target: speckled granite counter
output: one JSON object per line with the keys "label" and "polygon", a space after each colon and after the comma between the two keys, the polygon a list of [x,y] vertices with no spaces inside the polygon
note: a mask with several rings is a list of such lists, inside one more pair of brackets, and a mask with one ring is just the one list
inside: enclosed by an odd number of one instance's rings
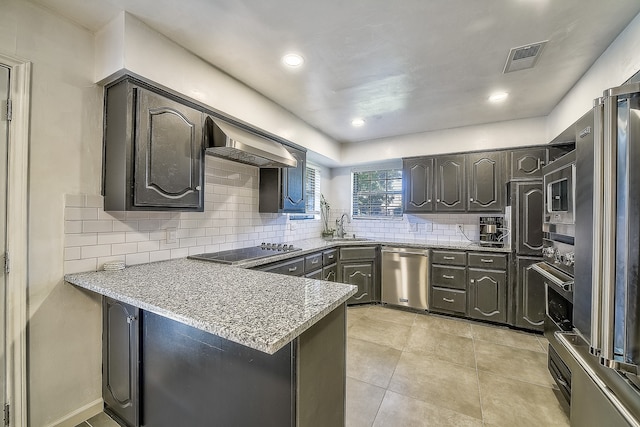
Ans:
{"label": "speckled granite counter", "polygon": [[363,239],[327,240],[319,238],[288,242],[301,249],[301,251],[285,252],[266,258],[245,261],[234,264],[236,267],[245,268],[251,268],[303,255],[321,250],[346,246],[378,245],[397,246],[413,248],[440,249],[486,252],[508,253],[512,250],[507,247],[485,247],[473,242],[451,242],[447,243],[428,241],[418,241],[410,242],[386,239],[387,240]]}
{"label": "speckled granite counter", "polygon": [[72,284],[177,321],[271,355],[294,339],[345,301],[356,292],[357,287],[344,284],[258,272],[209,262],[185,259],[179,259],[129,267],[122,271],[78,273],[66,275],[65,280]]}

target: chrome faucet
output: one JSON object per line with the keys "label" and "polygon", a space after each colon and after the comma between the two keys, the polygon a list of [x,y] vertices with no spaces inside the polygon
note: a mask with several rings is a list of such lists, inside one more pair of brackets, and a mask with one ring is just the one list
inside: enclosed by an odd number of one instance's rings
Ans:
{"label": "chrome faucet", "polygon": [[345,230],[344,229],[344,221],[345,215],[347,219],[347,223],[350,223],[350,219],[349,214],[345,213],[339,218],[341,219],[336,219],[336,229],[337,237],[339,238],[343,238],[346,234]]}

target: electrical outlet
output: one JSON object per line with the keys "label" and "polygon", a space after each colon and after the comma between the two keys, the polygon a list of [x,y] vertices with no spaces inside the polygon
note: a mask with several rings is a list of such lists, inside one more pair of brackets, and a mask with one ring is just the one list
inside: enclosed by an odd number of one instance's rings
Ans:
{"label": "electrical outlet", "polygon": [[171,227],[166,229],[166,244],[170,244],[177,243],[177,230],[175,227]]}

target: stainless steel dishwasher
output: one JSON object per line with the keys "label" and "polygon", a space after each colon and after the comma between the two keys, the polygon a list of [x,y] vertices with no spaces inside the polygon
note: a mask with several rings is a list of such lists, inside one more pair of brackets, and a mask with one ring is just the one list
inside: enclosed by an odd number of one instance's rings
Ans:
{"label": "stainless steel dishwasher", "polygon": [[429,281],[429,251],[425,249],[394,247],[384,246],[382,250],[382,302],[395,305],[425,310],[428,309]]}

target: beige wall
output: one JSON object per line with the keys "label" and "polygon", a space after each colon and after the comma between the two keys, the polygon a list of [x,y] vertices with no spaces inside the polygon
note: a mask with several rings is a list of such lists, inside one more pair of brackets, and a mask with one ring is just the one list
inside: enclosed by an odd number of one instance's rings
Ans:
{"label": "beige wall", "polygon": [[29,189],[29,258],[28,285],[29,315],[28,326],[30,426],[44,426],[100,397],[100,308],[97,299],[63,283],[63,205],[65,193],[99,193],[101,154],[101,89],[93,83],[93,34],[25,1],[3,0],[0,4],[0,50],[4,54],[32,61],[32,84]]}

